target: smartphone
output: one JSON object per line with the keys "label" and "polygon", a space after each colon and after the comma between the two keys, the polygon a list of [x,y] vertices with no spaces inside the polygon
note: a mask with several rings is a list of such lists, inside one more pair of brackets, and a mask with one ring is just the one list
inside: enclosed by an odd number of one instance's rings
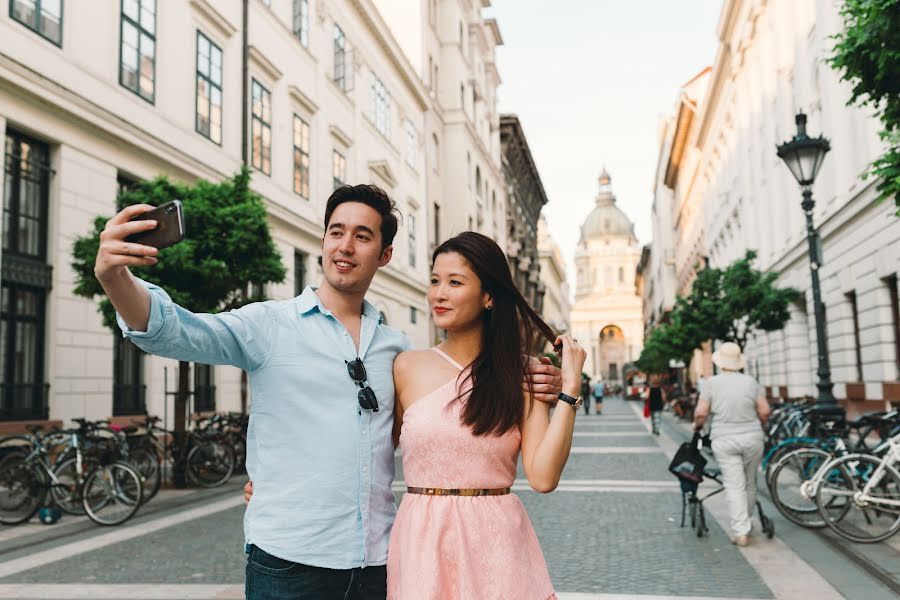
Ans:
{"label": "smartphone", "polygon": [[161,249],[171,246],[183,240],[185,235],[182,204],[180,200],[175,199],[147,212],[133,217],[130,221],[149,220],[157,220],[157,226],[153,229],[126,236],[125,241],[154,247]]}

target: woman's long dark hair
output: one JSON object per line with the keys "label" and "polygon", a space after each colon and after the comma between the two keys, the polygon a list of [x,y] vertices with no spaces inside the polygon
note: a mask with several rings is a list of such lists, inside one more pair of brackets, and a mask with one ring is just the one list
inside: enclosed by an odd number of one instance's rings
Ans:
{"label": "woman's long dark hair", "polygon": [[531,354],[540,336],[553,343],[557,335],[527,303],[513,282],[505,254],[492,239],[476,232],[466,231],[444,242],[433,252],[432,265],[440,254],[455,252],[464,257],[481,282],[482,290],[492,296],[492,309],[483,313],[484,324],[480,352],[471,364],[471,368],[463,383],[471,379],[471,394],[463,409],[462,421],[471,427],[475,435],[502,434],[520,425],[522,421],[524,400],[522,385],[526,367],[526,355]]}

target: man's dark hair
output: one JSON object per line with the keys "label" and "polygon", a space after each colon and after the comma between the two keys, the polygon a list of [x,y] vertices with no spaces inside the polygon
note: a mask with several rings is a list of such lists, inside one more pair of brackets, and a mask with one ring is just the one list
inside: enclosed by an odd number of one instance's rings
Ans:
{"label": "man's dark hair", "polygon": [[327,202],[325,214],[324,225],[326,232],[333,212],[337,206],[346,202],[358,202],[366,205],[377,211],[382,219],[380,230],[382,237],[382,251],[392,244],[398,228],[398,211],[394,202],[385,191],[374,185],[361,184],[353,186],[343,185],[334,190]]}

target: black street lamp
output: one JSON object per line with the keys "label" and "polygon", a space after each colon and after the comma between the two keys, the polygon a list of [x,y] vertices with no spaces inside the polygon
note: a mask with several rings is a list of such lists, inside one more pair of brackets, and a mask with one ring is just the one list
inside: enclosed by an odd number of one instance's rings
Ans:
{"label": "black street lamp", "polygon": [[815,321],[816,327],[818,356],[817,409],[823,412],[844,412],[833,395],[825,328],[825,318],[820,289],[819,270],[822,264],[821,245],[813,224],[813,211],[812,186],[826,154],[830,149],[830,142],[823,137],[811,138],[806,132],[807,116],[801,112],[795,118],[798,131],[794,138],[777,147],[777,154],[785,163],[801,187],[803,200],[801,206],[806,216]]}

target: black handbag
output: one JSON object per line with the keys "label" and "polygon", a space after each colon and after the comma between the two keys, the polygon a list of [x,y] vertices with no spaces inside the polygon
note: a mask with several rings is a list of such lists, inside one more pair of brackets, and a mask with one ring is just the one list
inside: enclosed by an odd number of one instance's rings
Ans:
{"label": "black handbag", "polygon": [[680,445],[673,458],[669,466],[669,471],[680,479],[698,483],[702,481],[704,469],[707,463],[707,460],[700,451],[701,437],[699,432],[695,432],[691,440]]}

